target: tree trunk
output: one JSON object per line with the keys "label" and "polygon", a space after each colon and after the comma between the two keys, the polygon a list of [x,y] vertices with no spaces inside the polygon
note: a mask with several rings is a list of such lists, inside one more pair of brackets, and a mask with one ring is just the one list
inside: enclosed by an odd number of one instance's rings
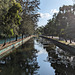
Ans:
{"label": "tree trunk", "polygon": [[17,37],[18,37],[16,34],[16,40],[17,42]]}
{"label": "tree trunk", "polygon": [[23,33],[22,35],[22,49],[23,47]]}
{"label": "tree trunk", "polygon": [[23,33],[22,35],[22,40],[23,38]]}
{"label": "tree trunk", "polygon": [[67,42],[67,39],[64,40]]}
{"label": "tree trunk", "polygon": [[4,47],[6,44],[6,37],[3,45]]}
{"label": "tree trunk", "polygon": [[53,39],[53,36],[52,37]]}
{"label": "tree trunk", "polygon": [[11,36],[9,39],[10,39],[9,42],[10,43],[14,40],[11,40]]}
{"label": "tree trunk", "polygon": [[70,43],[72,43],[71,39],[70,38]]}

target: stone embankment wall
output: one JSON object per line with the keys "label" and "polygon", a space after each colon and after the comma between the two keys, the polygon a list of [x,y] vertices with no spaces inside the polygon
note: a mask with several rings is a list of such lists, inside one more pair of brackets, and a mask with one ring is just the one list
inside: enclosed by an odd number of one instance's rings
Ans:
{"label": "stone embankment wall", "polygon": [[26,42],[30,39],[34,37],[34,35],[27,37],[22,40],[21,38],[19,41],[17,41],[12,43],[0,49],[0,58],[1,58],[7,54],[11,52],[16,48],[17,48],[22,45],[22,44]]}
{"label": "stone embankment wall", "polygon": [[57,46],[62,49],[69,52],[71,54],[75,55],[75,48],[69,45],[67,45],[63,43],[57,41],[53,39],[49,38],[45,36],[41,36],[41,37],[46,39],[52,42]]}

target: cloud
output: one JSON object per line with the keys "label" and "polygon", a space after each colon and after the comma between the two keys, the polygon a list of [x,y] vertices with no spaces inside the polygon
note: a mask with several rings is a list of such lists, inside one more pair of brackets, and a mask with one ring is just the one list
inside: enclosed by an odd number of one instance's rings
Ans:
{"label": "cloud", "polygon": [[43,54],[47,54],[46,50],[43,49],[39,51],[38,54],[39,55]]}
{"label": "cloud", "polygon": [[50,18],[51,17],[50,13],[42,13],[38,12],[39,15],[40,13],[41,18]]}
{"label": "cloud", "polygon": [[59,11],[55,9],[51,9],[51,11],[49,12],[54,13],[58,13]]}
{"label": "cloud", "polygon": [[43,13],[39,12],[37,13],[41,15],[39,16],[43,19],[44,18],[48,18],[46,19],[53,17],[51,16],[55,13],[58,13],[59,11],[55,9],[51,9],[50,13]]}
{"label": "cloud", "polygon": [[54,13],[58,13],[59,11],[56,9],[51,9],[50,12],[44,13],[38,12],[39,15],[40,13],[41,18],[39,18],[38,26],[39,24],[39,26],[43,26],[47,24],[48,20],[52,18]]}

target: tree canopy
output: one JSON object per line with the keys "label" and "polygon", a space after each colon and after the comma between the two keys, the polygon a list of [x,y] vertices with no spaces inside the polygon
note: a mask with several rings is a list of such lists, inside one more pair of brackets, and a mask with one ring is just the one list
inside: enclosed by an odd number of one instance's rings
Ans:
{"label": "tree canopy", "polygon": [[37,15],[37,12],[39,8],[39,4],[40,4],[39,0],[0,0],[0,36],[5,37],[9,37],[18,35],[23,34],[30,34],[30,35],[34,33],[35,29],[36,25],[37,27],[37,23],[39,15],[38,13]]}
{"label": "tree canopy", "polygon": [[52,36],[57,36],[61,37],[65,39],[75,40],[75,5],[63,5],[63,6],[59,8],[59,12],[56,14],[57,13],[54,14],[52,19],[48,20],[48,22],[45,26],[44,28],[43,26],[42,32],[45,32],[40,34]]}

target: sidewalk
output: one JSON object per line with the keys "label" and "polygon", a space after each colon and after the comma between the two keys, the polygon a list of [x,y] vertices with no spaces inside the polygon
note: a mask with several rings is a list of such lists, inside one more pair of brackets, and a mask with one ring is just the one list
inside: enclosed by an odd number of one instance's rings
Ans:
{"label": "sidewalk", "polygon": [[70,43],[70,40],[66,41],[68,42],[62,41],[58,41],[65,44],[68,45],[69,45],[73,47],[75,47],[75,42]]}
{"label": "sidewalk", "polygon": [[36,37],[33,35],[26,37],[22,39],[17,39],[17,41],[12,41],[9,43],[8,41],[4,47],[3,44],[0,44],[0,50],[1,50],[7,47],[13,45],[11,44],[16,44],[16,43],[21,41],[25,39],[27,40],[29,38]]}
{"label": "sidewalk", "polygon": [[[18,39],[17,41],[13,41],[9,42],[6,43],[4,47],[3,44],[0,44],[0,50],[9,46],[22,40],[23,39]],[[24,37],[24,39],[25,39],[25,38]]]}
{"label": "sidewalk", "polygon": [[53,37],[53,38],[50,36],[47,37],[58,41],[67,45],[69,45],[75,48],[75,42],[72,41],[72,43],[70,43],[70,40],[67,40],[67,42],[64,40],[59,40],[59,37]]}

